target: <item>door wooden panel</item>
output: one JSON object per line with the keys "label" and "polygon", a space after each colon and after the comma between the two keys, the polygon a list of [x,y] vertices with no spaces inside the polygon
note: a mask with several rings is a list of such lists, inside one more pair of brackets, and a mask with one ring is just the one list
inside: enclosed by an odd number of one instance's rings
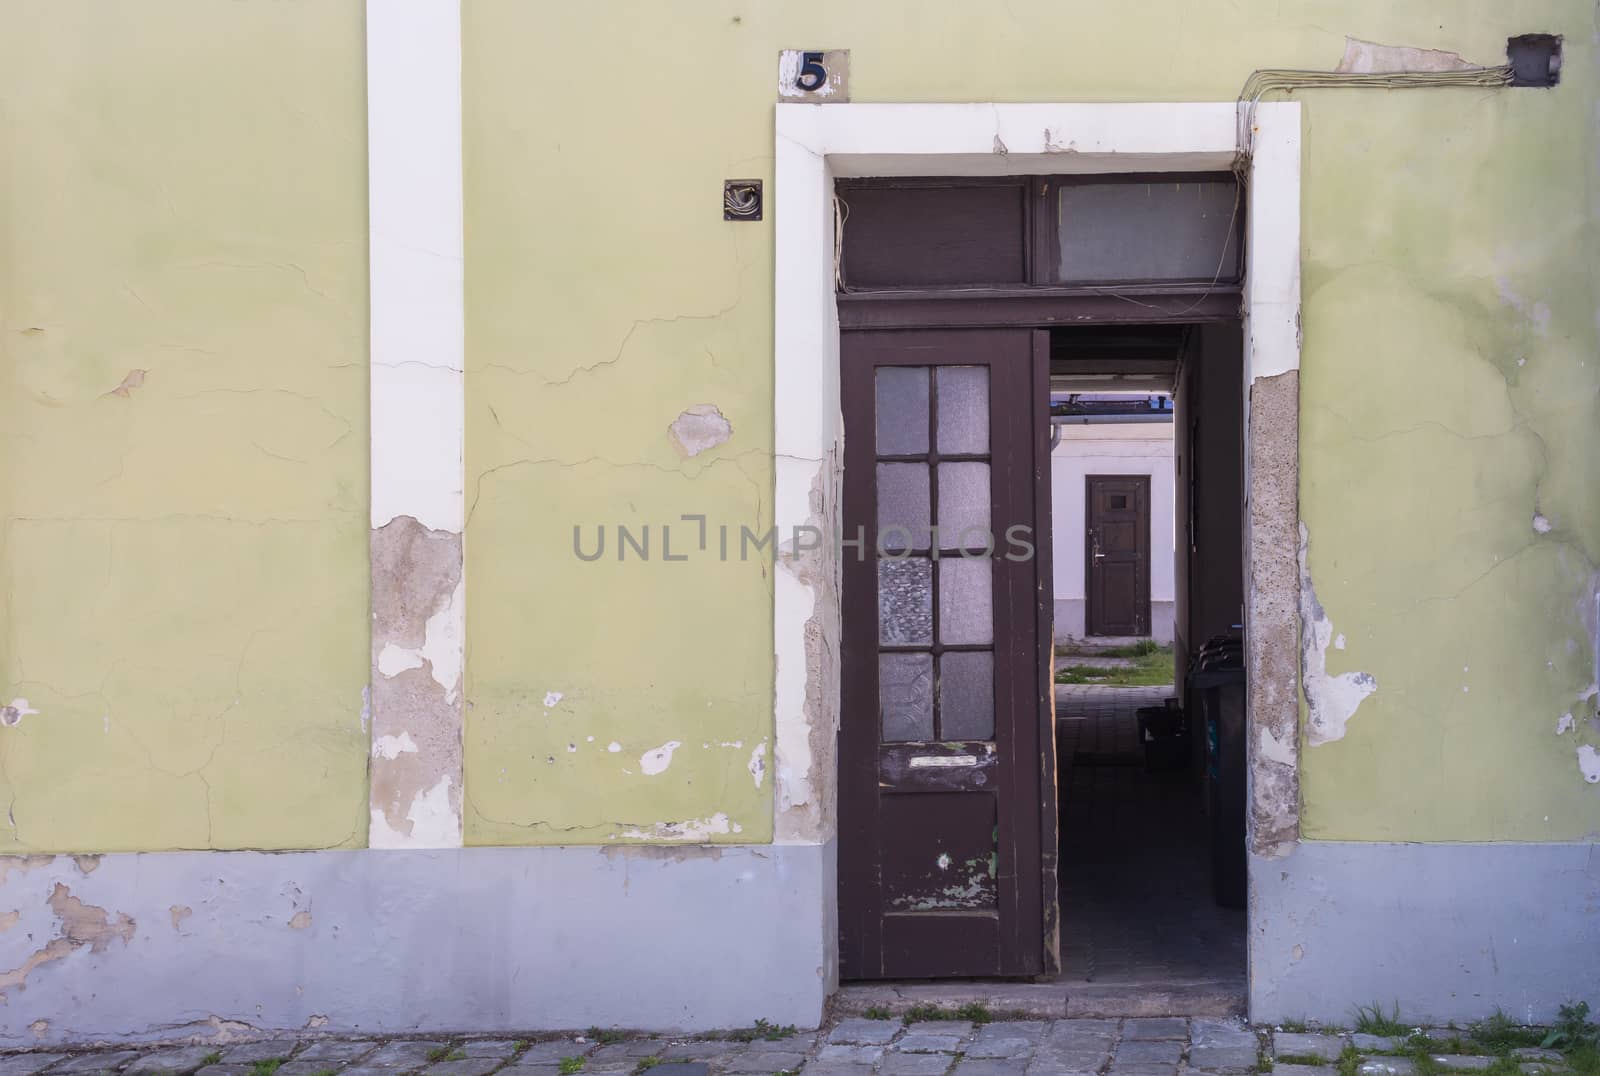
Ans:
{"label": "door wooden panel", "polygon": [[847,979],[1034,975],[1043,968],[1040,717],[1049,700],[1041,627],[1049,591],[1046,564],[1034,555],[1049,539],[1036,531],[1048,444],[1048,348],[1041,332],[1009,329],[847,333],[841,339],[841,383],[845,424],[842,683],[840,746],[840,881],[841,971]]}
{"label": "door wooden panel", "polygon": [[1087,635],[1138,636],[1150,634],[1149,567],[1150,559],[1149,476],[1097,476],[1086,476],[1086,549]]}

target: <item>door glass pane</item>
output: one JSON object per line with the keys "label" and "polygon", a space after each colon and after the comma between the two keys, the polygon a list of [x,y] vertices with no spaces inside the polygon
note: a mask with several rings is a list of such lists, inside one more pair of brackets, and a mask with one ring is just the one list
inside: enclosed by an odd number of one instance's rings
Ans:
{"label": "door glass pane", "polygon": [[925,558],[883,559],[878,561],[879,641],[885,645],[926,645],[932,642],[932,562]]}
{"label": "door glass pane", "polygon": [[881,367],[876,370],[876,449],[878,455],[898,455],[921,454],[928,452],[929,404],[928,368],[924,367]]}
{"label": "door glass pane", "polygon": [[1239,280],[1237,216],[1241,209],[1238,184],[1229,176],[1213,180],[1065,183],[1059,189],[1059,280],[1063,282]]}
{"label": "door glass pane", "polygon": [[939,527],[941,548],[993,548],[997,540],[989,534],[990,514],[990,464],[981,462],[962,461],[938,464]]}
{"label": "door glass pane", "polygon": [[882,742],[933,740],[933,694],[932,655],[927,653],[890,653],[879,655],[879,687]]}
{"label": "door glass pane", "polygon": [[980,366],[937,367],[938,389],[937,409],[938,413],[937,448],[941,454],[986,454],[989,450],[988,368]]}
{"label": "door glass pane", "polygon": [[922,463],[878,463],[877,468],[878,541],[880,548],[894,550],[925,549],[930,528],[930,506],[929,467]]}
{"label": "door glass pane", "polygon": [[946,644],[987,644],[993,642],[991,562],[988,558],[957,557],[940,561],[939,569],[939,641]]}
{"label": "door glass pane", "polygon": [[994,736],[993,653],[986,651],[976,652],[953,652],[942,655],[939,661],[940,738],[944,740],[989,740]]}

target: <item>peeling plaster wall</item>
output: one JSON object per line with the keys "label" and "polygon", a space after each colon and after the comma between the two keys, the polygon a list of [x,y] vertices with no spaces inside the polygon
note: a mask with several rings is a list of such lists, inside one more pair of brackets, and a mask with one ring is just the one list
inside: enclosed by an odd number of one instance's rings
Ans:
{"label": "peeling plaster wall", "polygon": [[363,20],[359,2],[218,5],[200,0],[132,4],[13,3],[0,13],[0,337],[4,614],[0,619],[0,695],[32,710],[0,725],[0,848],[56,850],[361,846],[367,830],[365,766],[367,435]]}
{"label": "peeling plaster wall", "polygon": [[[1258,799],[1257,850],[1296,839],[1303,790],[1305,835],[1362,839],[1563,839],[1600,829],[1600,791],[1579,772],[1578,741],[1600,746],[1600,730],[1583,722],[1558,739],[1553,724],[1593,679],[1593,641],[1581,618],[1600,541],[1600,492],[1584,471],[1596,454],[1596,295],[1586,252],[1595,248],[1593,5],[1579,0],[1407,10],[1370,0],[1328,10],[1304,0],[1270,9],[1162,2],[1130,9],[1030,4],[1003,13],[965,2],[707,6],[686,12],[615,3],[557,12],[504,0],[478,0],[465,10],[468,332],[469,638],[467,753],[469,840],[610,840],[625,828],[729,816],[728,840],[765,840],[774,786],[752,787],[740,752],[713,745],[771,737],[771,573],[741,564],[577,563],[569,550],[573,523],[671,523],[687,512],[764,526],[771,488],[771,224],[726,224],[714,198],[723,177],[771,178],[771,86],[778,50],[818,42],[850,48],[852,101],[1232,100],[1255,67],[1368,68],[1401,57],[1437,67],[1433,49],[1484,64],[1502,61],[1506,36],[1534,29],[1566,34],[1566,66],[1556,91],[1304,92],[1303,370],[1266,372],[1256,389],[1301,410],[1302,484],[1282,491],[1309,529],[1308,575],[1344,649],[1329,644],[1325,674],[1368,673],[1379,687],[1349,717],[1344,737],[1304,749],[1292,721],[1274,718],[1273,743],[1255,744]],[[1291,711],[1301,663],[1294,607],[1253,609],[1275,639],[1256,703]],[[663,430],[703,406],[715,406],[734,433],[691,457]],[[643,776],[629,760],[671,738],[685,743],[664,775]],[[1131,72],[1118,50],[1062,47],[1115,35],[1162,61]],[[1293,529],[1275,557],[1257,556],[1258,569],[1296,589]],[[525,43],[555,36],[564,47],[527,64]],[[582,89],[582,107],[548,108]]]}

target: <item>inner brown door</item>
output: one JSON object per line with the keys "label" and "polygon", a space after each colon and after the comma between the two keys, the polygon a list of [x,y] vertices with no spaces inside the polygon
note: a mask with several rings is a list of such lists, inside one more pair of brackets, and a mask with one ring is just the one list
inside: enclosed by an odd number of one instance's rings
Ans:
{"label": "inner brown door", "polygon": [[1150,633],[1150,559],[1149,476],[1101,476],[1091,475],[1086,477],[1086,522],[1085,545],[1087,593],[1086,630],[1088,635],[1143,636]]}
{"label": "inner brown door", "polygon": [[845,332],[841,341],[841,383],[845,436],[840,797],[841,973],[853,979],[1031,975],[1043,968],[1040,720],[1048,703],[1043,646],[1048,594],[1048,472],[1048,346],[1045,333],[1022,329]]}

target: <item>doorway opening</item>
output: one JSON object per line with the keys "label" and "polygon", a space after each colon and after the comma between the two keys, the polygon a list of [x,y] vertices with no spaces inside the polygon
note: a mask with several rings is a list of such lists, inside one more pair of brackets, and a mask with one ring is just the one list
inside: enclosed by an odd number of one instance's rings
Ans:
{"label": "doorway opening", "polygon": [[1105,999],[1154,991],[1186,995],[1205,1008],[1243,1009],[1246,984],[1244,781],[1242,336],[1237,320],[1178,325],[1077,327],[1051,330],[1051,479],[1055,654],[1053,660],[1061,890],[1061,979],[1072,997]]}

